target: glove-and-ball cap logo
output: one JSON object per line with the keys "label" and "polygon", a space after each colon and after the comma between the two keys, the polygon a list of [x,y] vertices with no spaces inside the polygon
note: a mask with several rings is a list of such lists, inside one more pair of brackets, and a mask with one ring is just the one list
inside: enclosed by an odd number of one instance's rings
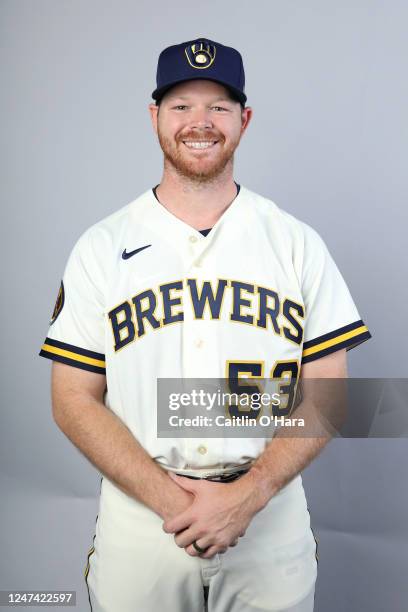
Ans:
{"label": "glove-and-ball cap logo", "polygon": [[65,300],[65,294],[63,282],[62,280],[61,282],[54,309],[51,317],[50,324],[51,325],[54,323],[62,310]]}
{"label": "glove-and-ball cap logo", "polygon": [[199,41],[185,48],[185,53],[190,66],[196,69],[205,69],[210,67],[213,63],[215,59],[216,51],[215,45],[211,44],[206,41]]}

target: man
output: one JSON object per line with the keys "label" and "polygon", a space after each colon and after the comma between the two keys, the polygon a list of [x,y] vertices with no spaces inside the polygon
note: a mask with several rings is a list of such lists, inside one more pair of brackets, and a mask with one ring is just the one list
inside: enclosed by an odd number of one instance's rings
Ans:
{"label": "man", "polygon": [[[52,374],[53,415],[60,428],[103,474],[95,537],[85,572],[92,612],[154,611],[162,607],[175,612],[203,611],[205,597],[210,612],[254,612],[260,610],[311,612],[317,571],[316,549],[300,473],[321,450],[330,437],[251,437],[165,438],[157,435],[157,379],[224,378],[233,383],[244,378],[281,380],[283,395],[292,393],[298,380],[347,377],[346,350],[371,337],[339,272],[320,237],[310,227],[278,208],[274,203],[233,181],[233,155],[252,118],[252,108],[245,107],[244,72],[241,55],[234,49],[203,38],[168,47],[159,56],[155,102],[148,108],[165,159],[161,183],[86,231],[77,242],[68,261],[42,355],[54,360]],[[314,406],[307,394],[298,407],[306,415]]]}

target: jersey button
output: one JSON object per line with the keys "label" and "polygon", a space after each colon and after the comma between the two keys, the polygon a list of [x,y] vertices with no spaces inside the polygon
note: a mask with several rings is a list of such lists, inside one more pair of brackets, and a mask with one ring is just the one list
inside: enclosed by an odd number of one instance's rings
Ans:
{"label": "jersey button", "polygon": [[202,266],[202,262],[201,260],[197,260],[194,265],[194,267],[199,268],[203,267]]}
{"label": "jersey button", "polygon": [[197,450],[198,450],[198,451],[201,455],[205,455],[207,453],[207,449],[204,445],[200,445]]}
{"label": "jersey button", "polygon": [[203,346],[204,342],[202,339],[196,339],[194,343],[197,348],[201,348]]}
{"label": "jersey button", "polygon": [[192,243],[196,243],[198,240],[197,236],[193,235],[190,235],[189,240]]}

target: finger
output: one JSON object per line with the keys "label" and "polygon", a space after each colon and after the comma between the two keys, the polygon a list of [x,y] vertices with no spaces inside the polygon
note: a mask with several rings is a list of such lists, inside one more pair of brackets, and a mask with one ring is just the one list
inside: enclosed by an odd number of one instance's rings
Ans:
{"label": "finger", "polygon": [[210,546],[210,548],[204,553],[200,555],[200,558],[206,559],[210,559],[214,557],[217,553],[218,555],[219,550],[217,546]]}
{"label": "finger", "polygon": [[[197,551],[195,547],[191,544],[185,548],[185,551],[191,556],[198,557],[202,558],[204,553],[199,553],[201,552]],[[206,547],[201,544],[199,544],[200,547],[204,549],[206,549],[209,547]]]}
{"label": "finger", "polygon": [[187,529],[180,532],[175,535],[174,538],[177,545],[182,548],[185,548],[190,545],[195,541],[197,541],[200,537],[200,533],[191,529]]}
{"label": "finger", "polygon": [[201,555],[199,553],[192,545],[188,545],[190,546],[185,547],[185,550],[188,555],[193,557],[197,557]]}
{"label": "finger", "polygon": [[200,556],[200,557],[205,553],[201,553],[195,548],[194,543],[195,542],[197,546],[205,551],[207,551],[211,545],[211,542],[207,541],[204,539],[197,539],[192,543],[185,547],[186,552],[191,556]]}
{"label": "finger", "polygon": [[192,479],[187,477],[183,477],[169,471],[168,474],[171,479],[181,487],[189,492],[196,493],[200,482],[199,480]]}
{"label": "finger", "polygon": [[167,533],[177,533],[182,531],[190,527],[193,522],[193,518],[191,516],[191,512],[189,508],[186,511],[175,517],[174,517],[168,521],[164,522],[163,526],[163,530]]}
{"label": "finger", "polygon": [[237,539],[231,543],[230,546],[231,547],[233,547],[237,545],[238,543],[238,539]]}

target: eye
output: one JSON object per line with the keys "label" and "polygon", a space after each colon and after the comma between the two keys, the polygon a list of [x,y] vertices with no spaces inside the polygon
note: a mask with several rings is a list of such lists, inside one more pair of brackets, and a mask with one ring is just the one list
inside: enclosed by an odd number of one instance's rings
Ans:
{"label": "eye", "polygon": [[221,111],[225,111],[229,110],[225,108],[220,106],[215,106],[211,108],[216,109],[217,109]]}
{"label": "eye", "polygon": [[182,110],[188,107],[185,105],[178,105],[173,108],[177,110],[182,109]]}

